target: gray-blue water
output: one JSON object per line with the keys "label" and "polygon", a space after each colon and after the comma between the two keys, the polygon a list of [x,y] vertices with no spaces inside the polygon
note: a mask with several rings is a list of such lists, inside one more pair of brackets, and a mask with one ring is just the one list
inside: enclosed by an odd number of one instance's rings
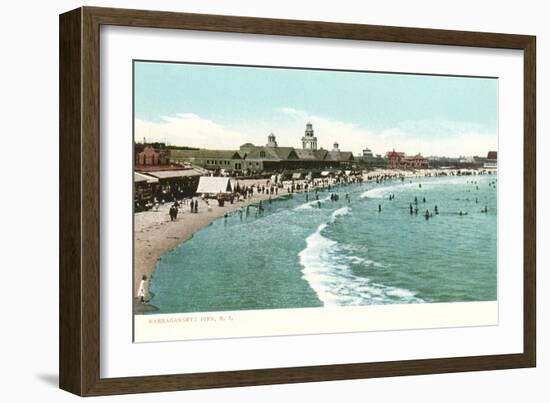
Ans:
{"label": "gray-blue water", "polygon": [[[313,194],[298,194],[264,203],[265,211],[261,216],[256,206],[250,206],[249,214],[234,212],[227,218],[220,218],[162,257],[151,280],[151,290],[154,295],[150,303],[160,309],[156,313],[196,312],[354,305],[496,300],[497,278],[497,204],[496,175],[424,178],[401,181],[344,185],[333,189],[340,201],[332,202],[328,191],[319,192],[320,208]],[[410,215],[410,205],[417,197],[419,213]],[[433,215],[428,220],[424,216],[426,209]],[[435,215],[435,204],[440,214]]]}

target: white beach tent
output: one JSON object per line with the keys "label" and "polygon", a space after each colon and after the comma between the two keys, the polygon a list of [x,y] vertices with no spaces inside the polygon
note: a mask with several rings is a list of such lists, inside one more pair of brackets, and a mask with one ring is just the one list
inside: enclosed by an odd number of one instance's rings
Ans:
{"label": "white beach tent", "polygon": [[196,193],[205,194],[233,193],[232,179],[227,177],[222,177],[200,176],[198,187]]}
{"label": "white beach tent", "polygon": [[158,183],[159,181],[159,179],[151,176],[136,172],[134,172],[134,182],[137,183],[141,182],[154,183]]}

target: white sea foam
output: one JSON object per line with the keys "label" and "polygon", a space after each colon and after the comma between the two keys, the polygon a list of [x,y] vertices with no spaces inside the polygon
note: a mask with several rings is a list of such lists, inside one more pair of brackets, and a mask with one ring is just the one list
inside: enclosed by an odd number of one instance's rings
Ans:
{"label": "white sea foam", "polygon": [[[455,184],[460,184],[472,179],[467,176],[460,176],[456,177],[449,177],[445,179],[432,180],[401,183],[401,182],[385,186],[380,186],[367,190],[360,195],[360,198],[369,198],[378,199],[387,198],[390,194],[397,193],[405,190],[417,188],[420,192],[424,189],[430,189],[444,185]],[[419,184],[422,184],[422,188],[419,188]]]}
{"label": "white sea foam", "polygon": [[317,200],[315,199],[304,203],[294,208],[295,211],[303,210],[312,209],[317,206],[317,203],[318,201],[323,202],[328,201],[330,198],[330,196],[325,197],[325,198]]}
{"label": "white sea foam", "polygon": [[418,183],[400,183],[392,185],[376,187],[368,190],[364,192],[360,195],[360,198],[373,198],[377,199],[389,197],[388,196],[393,193],[398,193],[405,190],[418,187]]}
{"label": "white sea foam", "polygon": [[321,224],[314,233],[306,239],[306,247],[299,254],[299,259],[302,266],[303,277],[310,285],[325,306],[365,305],[370,304],[423,302],[420,298],[416,297],[414,292],[399,288],[387,286],[371,282],[368,278],[356,276],[350,271],[349,262],[368,264],[372,263],[365,259],[354,256],[346,256],[342,248],[340,248],[337,242],[323,236],[322,232],[340,217],[351,213],[351,208],[346,206],[333,211],[329,222]]}
{"label": "white sea foam", "polygon": [[351,212],[351,208],[347,206],[344,206],[334,211],[331,216],[331,223],[334,223],[339,216],[343,216],[348,214]]}
{"label": "white sea foam", "polygon": [[349,261],[356,264],[367,263],[367,264],[371,262],[370,261],[364,258],[356,256],[345,256],[344,258]]}
{"label": "white sea foam", "polygon": [[413,298],[415,295],[415,293],[409,290],[398,288],[394,288],[387,291],[385,292],[389,295],[401,298]]}

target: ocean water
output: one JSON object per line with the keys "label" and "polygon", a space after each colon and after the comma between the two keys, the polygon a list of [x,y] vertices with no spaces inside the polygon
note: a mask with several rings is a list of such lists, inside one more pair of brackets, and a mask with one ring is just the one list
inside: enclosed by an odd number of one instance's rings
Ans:
{"label": "ocean water", "polygon": [[[220,218],[162,257],[151,280],[152,304],[160,310],[154,313],[174,313],[383,304],[398,304],[497,300],[497,202],[496,175],[473,176],[422,178],[338,186],[331,190],[339,195],[339,201],[332,202],[328,191],[319,191],[320,208],[313,194],[298,194],[263,203],[265,211],[260,215],[257,206],[250,206],[249,214],[235,212],[226,218]],[[409,205],[418,199],[418,214],[410,215]],[[427,220],[424,215],[427,209],[433,216]],[[439,215],[433,214],[437,204]],[[481,212],[487,206],[487,213]]]}

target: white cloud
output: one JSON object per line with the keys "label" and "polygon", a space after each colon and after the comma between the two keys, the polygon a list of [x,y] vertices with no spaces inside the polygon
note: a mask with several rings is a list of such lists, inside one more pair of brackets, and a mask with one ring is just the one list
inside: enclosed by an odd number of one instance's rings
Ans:
{"label": "white cloud", "polygon": [[158,122],[154,122],[136,119],[135,126],[135,137],[136,141],[141,141],[145,137],[148,142],[159,141],[174,145],[188,146],[201,148],[220,149],[235,149],[241,144],[251,140],[245,134],[204,118],[192,113],[182,113],[169,117],[164,117]]}
{"label": "white cloud", "polygon": [[408,127],[426,127],[430,123],[425,121],[418,123],[406,122],[398,127],[381,130],[372,130],[351,122],[345,122],[314,115],[301,110],[286,107],[277,109],[272,121],[246,121],[231,125],[218,123],[191,113],[183,113],[169,117],[164,117],[158,122],[151,122],[137,119],[135,127],[136,131],[136,140],[140,141],[144,136],[149,141],[163,141],[171,144],[214,149],[236,149],[242,144],[248,142],[260,145],[266,144],[268,133],[275,132],[279,145],[300,147],[306,121],[310,121],[313,125],[320,147],[330,149],[336,140],[340,145],[340,149],[351,151],[355,154],[360,153],[363,148],[368,147],[378,154],[394,149],[412,154],[457,156],[462,155],[485,155],[488,150],[496,150],[498,140],[494,134],[480,132],[475,126],[466,124],[457,125],[450,122],[435,122],[436,127],[443,125],[448,131],[453,127],[457,128],[443,136],[429,139],[419,137],[406,129]]}
{"label": "white cloud", "polygon": [[413,134],[419,134],[427,136],[443,136],[463,134],[475,132],[482,132],[482,127],[481,125],[469,122],[459,122],[446,119],[421,119],[419,120],[409,120],[400,122],[398,127],[404,131]]}
{"label": "white cloud", "polygon": [[[368,147],[378,154],[383,154],[387,151],[394,149],[411,154],[421,153],[426,156],[435,155],[455,156],[464,155],[485,155],[488,150],[497,150],[497,138],[495,134],[482,132],[477,125],[443,120],[435,120],[430,128],[430,122],[425,120],[415,122],[411,121],[404,122],[396,127],[379,130],[373,130],[354,123],[340,121],[310,114],[301,110],[285,107],[278,111],[291,119],[299,121],[303,126],[306,121],[312,122],[321,146],[327,148],[335,141],[339,142],[341,150],[350,150],[356,153],[360,152],[363,148]],[[428,128],[433,132],[441,131],[441,137],[422,138],[417,135],[417,131]]]}

